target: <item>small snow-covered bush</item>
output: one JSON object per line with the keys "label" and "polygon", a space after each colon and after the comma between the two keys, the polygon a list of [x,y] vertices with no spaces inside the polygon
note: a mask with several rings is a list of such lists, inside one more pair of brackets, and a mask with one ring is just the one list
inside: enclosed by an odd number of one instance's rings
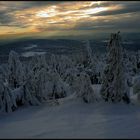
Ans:
{"label": "small snow-covered bush", "polygon": [[84,102],[88,103],[93,102],[97,99],[96,98],[94,92],[92,88],[91,83],[89,76],[85,73],[81,73],[77,74],[77,75],[74,80],[74,82],[72,86],[73,91],[76,92],[78,98],[82,98]]}
{"label": "small snow-covered bush", "polygon": [[46,88],[47,97],[50,99],[54,99],[63,98],[66,96],[69,91],[68,85],[62,80],[58,73],[54,72],[51,71],[51,72],[47,74],[48,76],[48,78],[45,84]]}

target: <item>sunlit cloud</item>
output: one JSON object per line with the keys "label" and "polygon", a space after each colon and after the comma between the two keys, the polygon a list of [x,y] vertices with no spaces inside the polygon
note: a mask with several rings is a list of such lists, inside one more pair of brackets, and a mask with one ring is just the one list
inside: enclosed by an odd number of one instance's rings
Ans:
{"label": "sunlit cloud", "polygon": [[[126,2],[95,1],[63,2],[39,2],[8,2],[0,1],[0,28],[1,32],[0,35],[25,33],[35,33],[46,36],[58,34],[62,34],[66,31],[68,35],[74,31],[83,30],[87,31],[92,30],[93,33],[99,29],[103,31],[108,29],[109,30],[113,28],[121,28],[127,30],[127,27],[132,30],[139,27],[138,22],[135,20],[140,17],[140,4],[137,2],[130,2],[132,3]],[[49,31],[49,34],[45,33]],[[135,22],[135,26],[133,26],[134,24]]]}

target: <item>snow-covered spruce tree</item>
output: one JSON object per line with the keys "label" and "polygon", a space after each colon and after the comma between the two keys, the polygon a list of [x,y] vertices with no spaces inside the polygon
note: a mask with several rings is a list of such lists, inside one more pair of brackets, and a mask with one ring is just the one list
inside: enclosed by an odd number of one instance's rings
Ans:
{"label": "snow-covered spruce tree", "polygon": [[66,78],[66,72],[69,68],[70,69],[74,68],[74,65],[71,59],[68,57],[64,55],[53,55],[55,54],[51,55],[50,60],[49,64],[48,62],[49,68],[49,69],[53,71],[58,74],[59,74],[59,75],[64,82]]}
{"label": "snow-covered spruce tree", "polygon": [[48,99],[53,99],[64,98],[67,94],[68,92],[69,94],[69,89],[67,85],[61,78],[59,74],[55,71],[52,71],[48,72],[48,80],[46,82],[45,86],[47,90],[47,93],[46,91]]}
{"label": "snow-covered spruce tree", "polygon": [[51,70],[57,71],[58,64],[57,57],[56,55],[52,54],[50,57],[49,66]]}
{"label": "snow-covered spruce tree", "polygon": [[78,69],[74,68],[68,68],[70,69],[66,69],[66,71],[64,75],[64,81],[71,86],[74,84],[75,77],[80,73]]}
{"label": "snow-covered spruce tree", "polygon": [[33,56],[31,60],[28,64],[28,67],[26,71],[27,76],[26,77],[26,81],[23,85],[23,89],[22,87],[23,93],[23,98],[22,102],[31,104],[32,105],[38,105],[46,99],[47,94],[45,86],[46,83],[45,83],[47,79],[47,72],[49,67],[47,66],[46,61],[45,55],[36,55],[34,56]]}
{"label": "snow-covered spruce tree", "polygon": [[0,67],[0,77],[1,77],[3,81],[8,82],[7,79],[8,81],[8,73],[7,75],[8,71],[8,64],[2,64]]}
{"label": "snow-covered spruce tree", "polygon": [[11,112],[17,108],[16,101],[15,102],[14,97],[11,92],[11,91],[7,85],[3,83],[2,79],[0,79],[0,111],[5,112]]}
{"label": "snow-covered spruce tree", "polygon": [[28,73],[29,73],[33,72],[34,74],[41,69],[41,66],[44,61],[43,62],[39,59],[42,59],[39,57],[41,56],[36,54],[33,56],[32,57],[28,64],[27,65],[27,69]]}
{"label": "snow-covered spruce tree", "polygon": [[38,66],[39,64],[40,69],[44,68],[48,71],[49,71],[49,67],[46,61],[46,54],[41,54],[43,55],[39,55],[38,62]]}
{"label": "snow-covered spruce tree", "polygon": [[72,86],[73,92],[76,92],[78,98],[84,99],[82,100],[86,103],[94,102],[96,99],[95,94],[91,86],[91,82],[89,76],[85,73],[82,72],[82,73],[77,74],[77,76],[75,78]]}
{"label": "snow-covered spruce tree", "polygon": [[121,37],[118,32],[117,34],[111,34],[111,38],[109,42],[108,49],[107,63],[105,69],[104,68],[103,81],[101,90],[101,94],[104,100],[106,101],[119,102],[123,100],[124,102],[129,103],[130,101],[128,93],[127,79],[125,71],[125,65],[123,61],[123,49],[121,43]]}
{"label": "snow-covered spruce tree", "polygon": [[13,51],[11,51],[9,55],[8,66],[8,78],[9,86],[13,89],[19,87],[24,82],[25,78],[24,70],[22,66],[22,64],[19,59],[19,57],[17,53]]}
{"label": "snow-covered spruce tree", "polygon": [[104,53],[100,53],[99,55],[98,53],[97,59],[94,61],[97,61],[96,70],[98,82],[98,84],[101,84],[102,81],[103,69],[104,71],[103,67],[104,68],[106,64],[106,54]]}
{"label": "snow-covered spruce tree", "polygon": [[136,54],[133,52],[128,51],[125,49],[124,48],[125,53],[124,60],[127,68],[127,72],[132,76],[136,76],[135,75],[137,72],[137,65]]}
{"label": "snow-covered spruce tree", "polygon": [[99,61],[98,58],[95,53],[94,56],[90,45],[90,43],[88,39],[85,43],[86,52],[85,50],[86,54],[85,55],[84,67],[84,70],[89,76],[92,84],[98,84],[100,73],[101,72],[97,71],[97,67],[99,64],[98,65]]}
{"label": "snow-covered spruce tree", "polygon": [[83,56],[84,57],[84,61],[83,62],[84,68],[87,68],[92,69],[90,68],[95,69],[95,65],[93,65],[94,62],[93,57],[92,50],[90,46],[90,41],[88,40],[84,41],[83,41],[85,48],[85,52]]}
{"label": "snow-covered spruce tree", "polygon": [[[94,77],[95,83],[94,81],[91,83],[100,84],[101,84],[102,80],[103,69],[105,64],[103,60],[104,59],[100,59],[97,65],[96,66],[96,75],[94,75],[98,77],[95,79]],[[97,79],[97,80],[96,81],[96,79]]]}
{"label": "snow-covered spruce tree", "polygon": [[84,66],[87,67],[91,65],[91,63],[93,63],[92,50],[90,46],[90,44],[89,40],[87,40],[85,41],[86,45],[85,43],[86,51],[86,56],[84,57],[86,57],[85,61]]}
{"label": "snow-covered spruce tree", "polygon": [[81,51],[76,54],[71,54],[71,59],[74,65],[75,66],[79,66],[79,65],[83,67],[84,68],[85,57],[85,53],[82,51]]}
{"label": "snow-covered spruce tree", "polygon": [[[26,103],[28,103],[32,105],[36,105],[40,104],[41,100],[39,101],[40,100],[36,98],[39,97],[40,97],[40,92],[37,91],[39,90],[38,87],[39,82],[38,80],[38,76],[40,73],[41,68],[39,67],[37,66],[39,65],[35,65],[30,71],[28,71],[26,80],[22,87],[23,94],[23,98],[22,100],[23,104]],[[43,76],[45,75],[43,74],[42,74]]]}
{"label": "snow-covered spruce tree", "polygon": [[140,72],[140,50],[139,49],[136,56],[137,64],[137,68],[139,74]]}
{"label": "snow-covered spruce tree", "polygon": [[[24,82],[23,80],[20,86],[19,84],[19,87],[11,88],[9,85],[8,80],[7,82],[8,76],[3,76],[3,71],[0,75],[0,88],[1,86],[0,91],[1,94],[0,99],[0,107],[2,111],[9,112],[13,111],[18,107],[26,103],[30,103],[30,104],[32,103],[33,105],[33,98],[30,93],[31,92],[27,92],[27,88],[23,88],[27,86],[27,85],[29,86],[30,84],[26,82],[27,78]],[[24,67],[22,67],[23,69],[24,72]]]}
{"label": "snow-covered spruce tree", "polygon": [[137,94],[137,99],[140,103],[140,76],[138,77],[134,80],[133,92],[136,96]]}
{"label": "snow-covered spruce tree", "polygon": [[49,76],[47,71],[44,67],[42,68],[38,71],[37,71],[33,77],[32,82],[33,87],[34,91],[34,92],[33,96],[34,94],[36,98],[41,102],[42,102],[47,99],[47,90],[48,90],[46,86],[46,82],[48,81]]}
{"label": "snow-covered spruce tree", "polygon": [[35,95],[35,91],[36,92],[34,83],[33,79],[28,79],[23,85],[21,88],[21,90],[22,94],[20,95],[22,95],[20,99],[19,101],[18,99],[19,104],[25,104],[36,105],[40,105],[41,103],[40,102]]}
{"label": "snow-covered spruce tree", "polygon": [[63,81],[64,80],[65,82],[66,76],[65,78],[67,70],[70,69],[74,69],[74,65],[70,58],[64,55],[62,55],[58,57],[57,60],[57,65],[56,70],[58,74],[59,74]]}
{"label": "snow-covered spruce tree", "polygon": [[137,63],[136,54],[133,52],[132,52],[130,60],[131,64],[130,62],[131,68],[131,75],[134,76],[136,75],[137,71]]}
{"label": "snow-covered spruce tree", "polygon": [[75,67],[74,66],[74,65],[70,59],[71,58],[66,57],[68,56],[62,55],[60,56],[58,56],[57,60],[58,64],[56,69],[61,78],[63,78],[65,73],[67,69]]}

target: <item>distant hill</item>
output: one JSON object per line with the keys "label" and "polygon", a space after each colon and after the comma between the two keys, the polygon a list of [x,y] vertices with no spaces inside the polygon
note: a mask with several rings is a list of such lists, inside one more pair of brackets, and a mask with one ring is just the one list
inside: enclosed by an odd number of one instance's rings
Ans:
{"label": "distant hill", "polygon": [[[43,52],[59,54],[64,54],[79,53],[80,51],[84,51],[84,47],[82,41],[83,40],[65,39],[19,39],[21,40],[16,40],[9,42],[8,41],[4,43],[2,42],[0,42],[0,55],[4,57],[8,55],[10,51],[10,50],[14,50],[20,54],[22,55],[24,53],[29,52]],[[122,35],[123,39],[123,45],[126,49],[136,51],[140,49],[140,34],[124,34]],[[107,44],[108,38],[109,38],[109,34],[104,37],[94,39],[90,39],[90,43],[91,47],[93,50],[93,52],[105,52]]]}

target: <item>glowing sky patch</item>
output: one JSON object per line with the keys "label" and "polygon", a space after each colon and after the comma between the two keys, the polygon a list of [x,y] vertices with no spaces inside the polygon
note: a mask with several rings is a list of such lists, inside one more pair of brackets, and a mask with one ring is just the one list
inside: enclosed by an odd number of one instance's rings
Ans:
{"label": "glowing sky patch", "polygon": [[36,16],[41,17],[50,17],[48,13],[44,11],[41,11],[37,13]]}
{"label": "glowing sky patch", "polygon": [[83,13],[88,14],[94,14],[100,12],[105,11],[109,8],[105,7],[96,7],[98,8],[94,8],[85,10],[85,12]]}

